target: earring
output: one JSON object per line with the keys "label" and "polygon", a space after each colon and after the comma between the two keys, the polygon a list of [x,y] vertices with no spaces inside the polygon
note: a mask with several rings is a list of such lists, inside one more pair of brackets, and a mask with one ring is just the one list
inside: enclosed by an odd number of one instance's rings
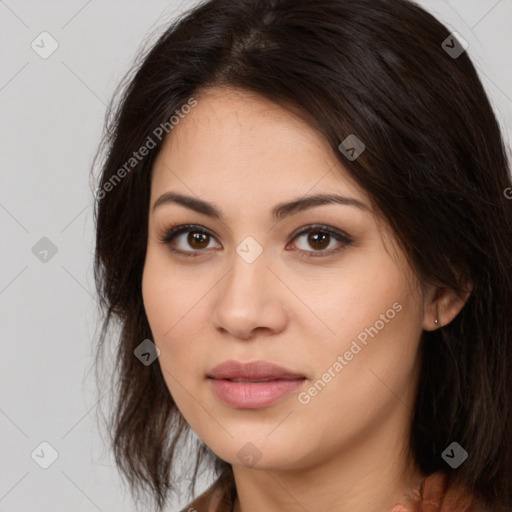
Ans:
{"label": "earring", "polygon": [[438,313],[438,309],[436,305],[436,319],[434,321],[435,324],[438,328],[439,326]]}

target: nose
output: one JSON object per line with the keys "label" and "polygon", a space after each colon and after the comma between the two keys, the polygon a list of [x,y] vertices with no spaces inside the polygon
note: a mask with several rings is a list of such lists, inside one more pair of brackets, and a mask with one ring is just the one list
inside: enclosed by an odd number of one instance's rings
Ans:
{"label": "nose", "polygon": [[213,322],[216,329],[240,339],[249,340],[262,333],[269,335],[278,333],[285,329],[288,319],[288,314],[285,306],[286,288],[270,268],[264,251],[258,258],[250,263],[235,253],[232,259],[232,268],[216,289],[217,299],[214,304]]}

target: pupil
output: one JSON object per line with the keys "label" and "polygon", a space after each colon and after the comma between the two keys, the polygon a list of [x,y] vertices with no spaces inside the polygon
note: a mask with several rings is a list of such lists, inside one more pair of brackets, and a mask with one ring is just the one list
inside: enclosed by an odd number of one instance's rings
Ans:
{"label": "pupil", "polygon": [[[318,233],[311,233],[308,238],[309,243],[312,243],[313,247],[317,249],[322,249],[328,246],[328,239],[329,235],[325,233],[320,234]],[[320,247],[315,247],[315,244],[319,244],[320,242]],[[322,241],[318,242],[318,238],[322,238]],[[327,243],[325,243],[326,241],[327,239]]]}
{"label": "pupil", "polygon": [[192,247],[200,249],[205,247],[208,245],[207,240],[207,235],[203,233],[194,232],[190,232],[188,236],[188,242],[190,245]]}

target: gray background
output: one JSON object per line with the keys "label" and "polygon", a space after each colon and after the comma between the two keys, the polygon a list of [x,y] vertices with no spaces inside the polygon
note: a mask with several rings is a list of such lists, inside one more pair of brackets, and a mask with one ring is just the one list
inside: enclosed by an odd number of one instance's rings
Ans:
{"label": "gray background", "polygon": [[[195,1],[76,0],[66,1],[0,1],[0,42],[1,162],[0,213],[2,244],[0,275],[0,308],[2,335],[0,409],[0,512],[127,511],[136,510],[114,467],[112,456],[98,433],[94,412],[98,402],[91,370],[92,339],[97,326],[92,269],[94,238],[89,170],[102,133],[105,106],[146,36],[161,28],[178,13],[194,5]],[[512,132],[512,0],[418,1],[448,26],[463,35],[500,120],[509,146]],[[46,30],[58,44],[57,50],[45,60],[30,46],[34,40],[39,52],[50,51],[52,40],[39,35]],[[59,456],[46,470],[39,465],[51,462],[52,450],[41,442],[48,442]],[[184,495],[170,510],[177,511],[189,502]],[[201,491],[211,482],[206,475],[198,486]],[[45,236],[58,251],[53,255]]]}

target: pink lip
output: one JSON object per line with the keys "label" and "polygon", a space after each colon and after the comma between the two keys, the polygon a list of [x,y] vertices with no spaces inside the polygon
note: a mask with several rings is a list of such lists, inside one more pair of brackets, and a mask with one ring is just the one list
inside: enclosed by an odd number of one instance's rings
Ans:
{"label": "pink lip", "polygon": [[[304,376],[288,370],[266,361],[257,361],[246,363],[230,360],[215,367],[207,376],[213,390],[222,401],[231,407],[253,409],[265,407],[275,402],[285,395],[302,385],[306,379]],[[260,379],[267,379],[267,382],[255,382]],[[229,379],[240,379],[238,382]]]}

